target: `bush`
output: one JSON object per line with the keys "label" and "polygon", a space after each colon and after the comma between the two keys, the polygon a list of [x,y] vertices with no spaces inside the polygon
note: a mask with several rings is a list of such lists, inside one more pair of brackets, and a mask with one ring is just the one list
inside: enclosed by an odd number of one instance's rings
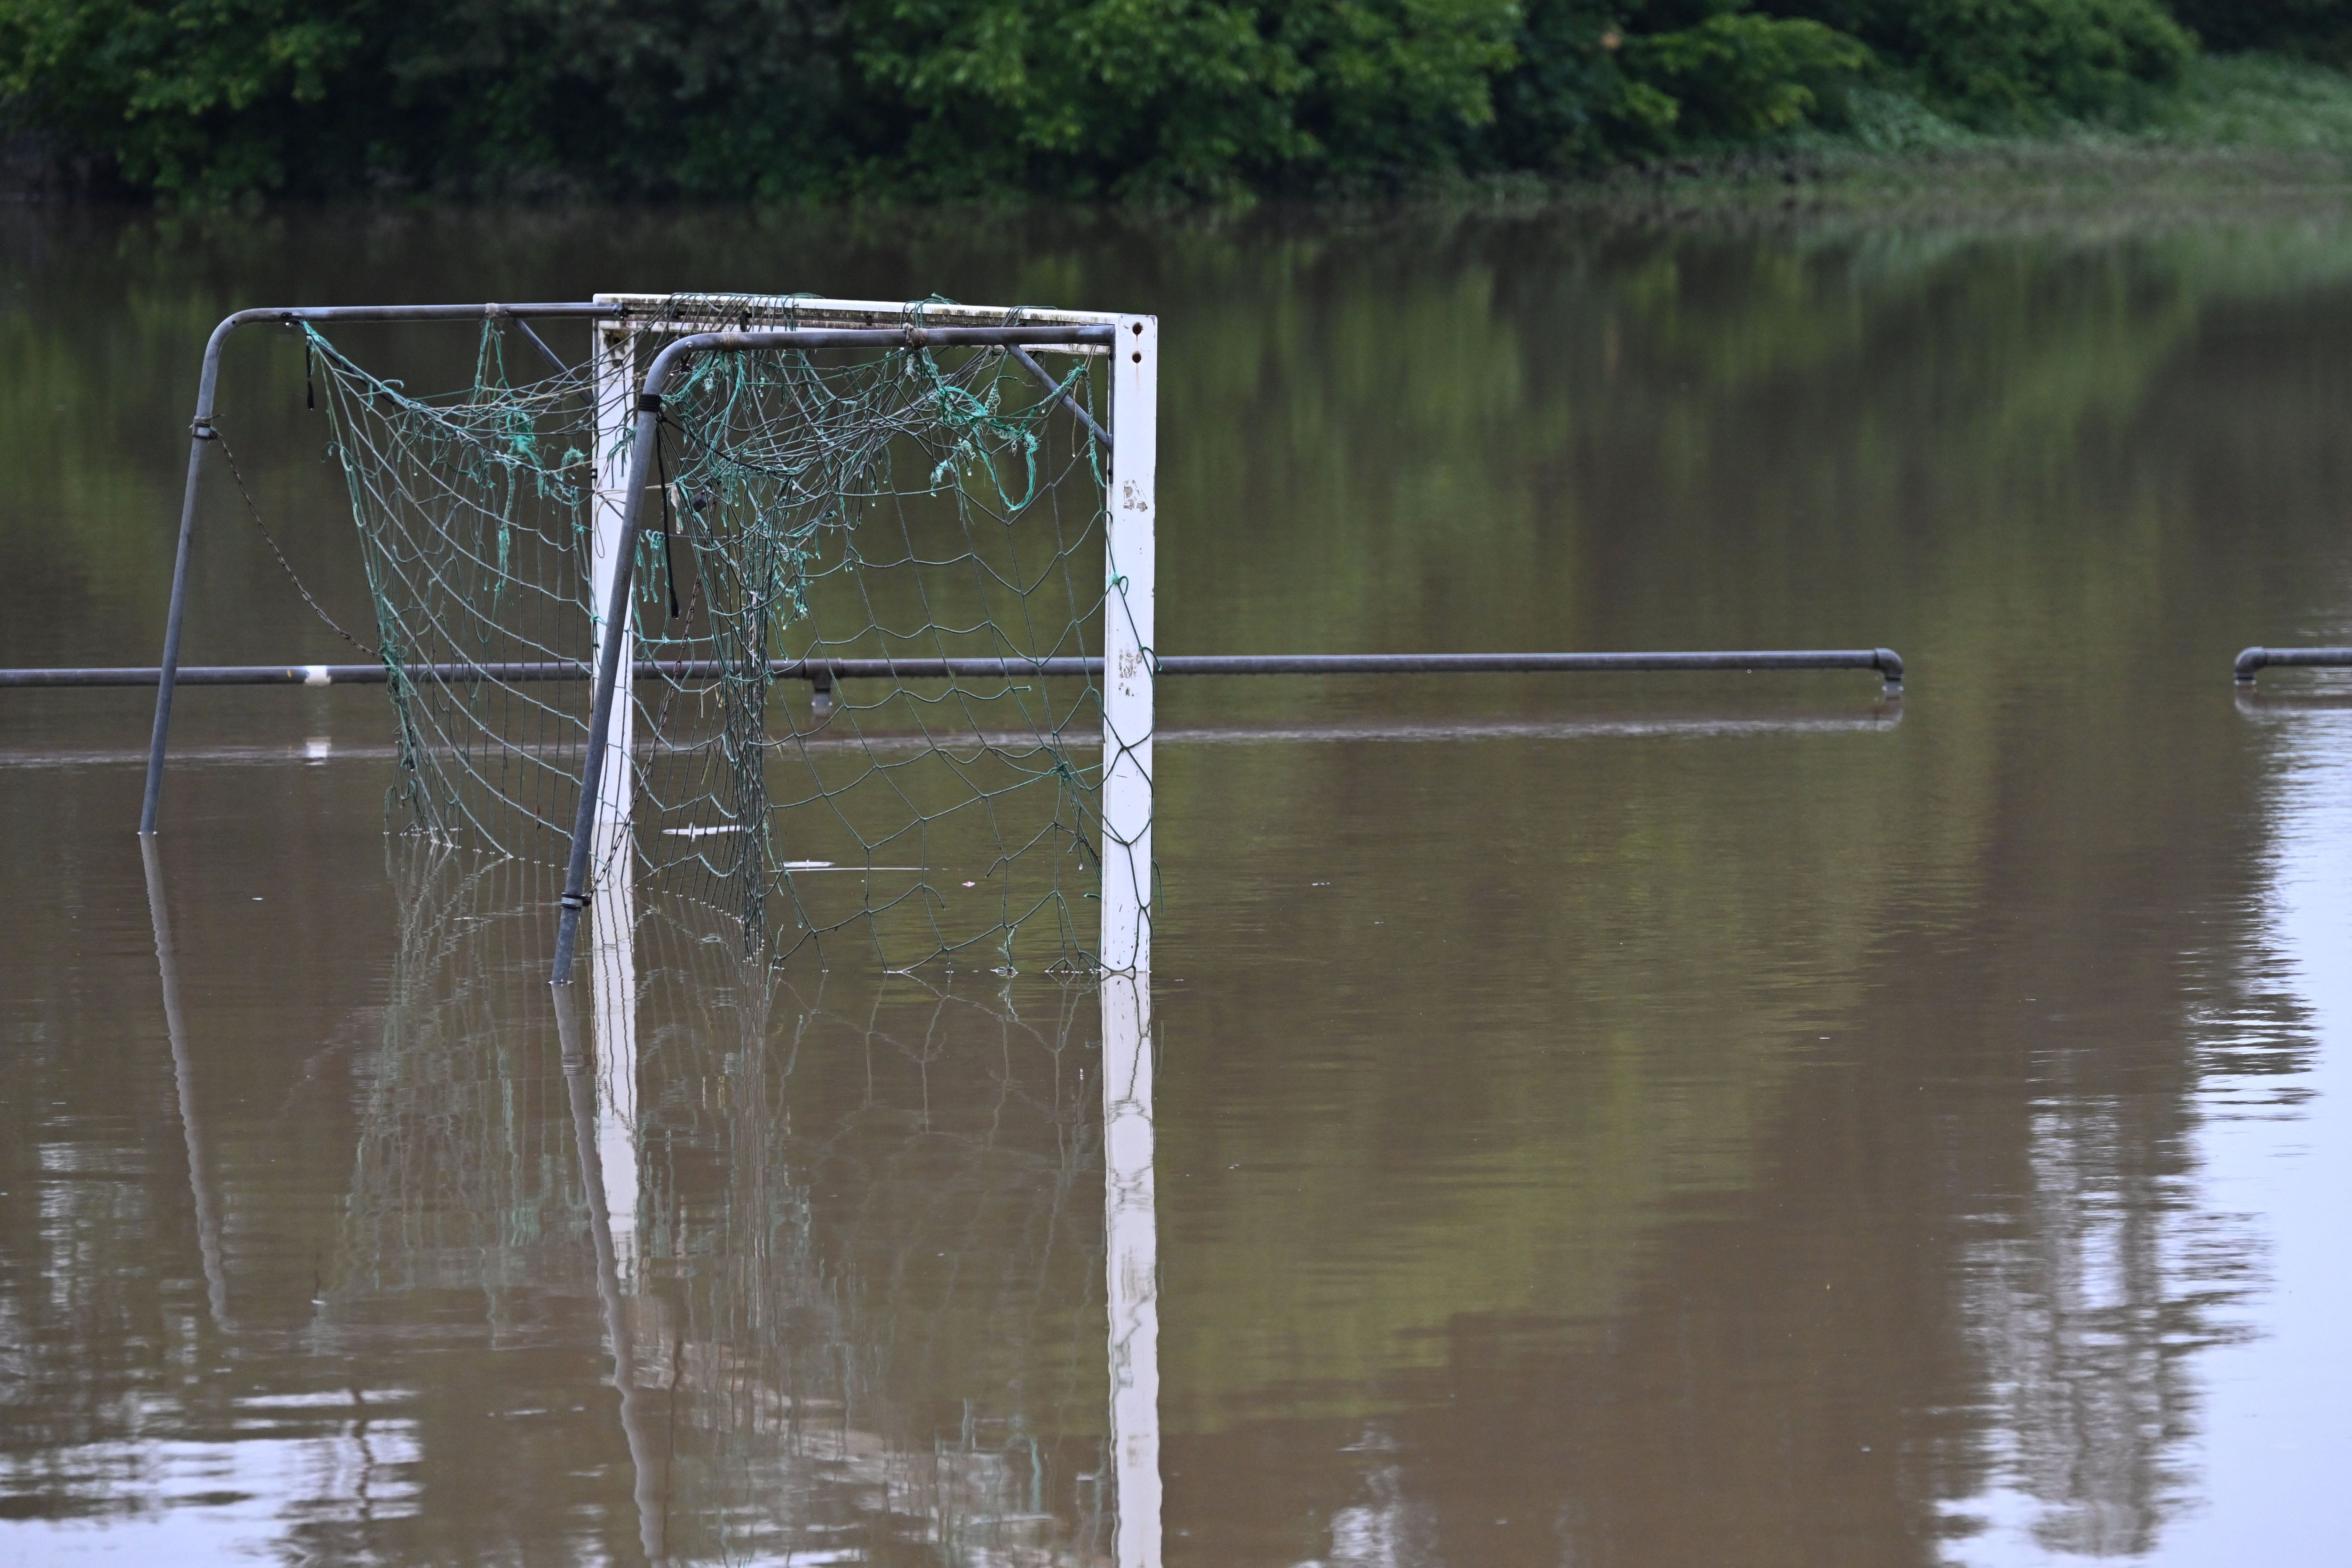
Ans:
{"label": "bush", "polygon": [[1984,123],[2030,123],[2055,116],[2103,117],[2127,107],[2147,86],[2174,82],[2195,51],[2195,41],[2153,0],[1921,0],[1911,11],[1916,68],[1931,98],[1969,119]]}
{"label": "bush", "polygon": [[1871,64],[1870,50],[1853,38],[1811,19],[1778,19],[1750,13],[1713,16],[1696,26],[1640,39],[1629,47],[1629,70],[1635,79],[1675,101],[1674,129],[1684,137],[1711,142],[1760,139],[1805,121]]}
{"label": "bush", "polygon": [[1496,125],[1477,149],[1476,161],[1486,167],[1569,172],[1626,157],[1767,136],[1835,109],[1844,90],[1870,64],[1870,52],[1854,39],[1810,18],[1780,18],[1747,11],[1739,0],[1719,6],[1595,3],[1591,0],[1530,0],[1517,41],[1518,63],[1496,87]]}
{"label": "bush", "polygon": [[1786,16],[1810,18],[1855,36],[1934,106],[1976,126],[2029,125],[2056,118],[2101,118],[2127,110],[2152,88],[2172,83],[2196,50],[2196,41],[2158,0],[1765,0],[1765,8]]}
{"label": "bush", "polygon": [[807,0],[0,0],[0,95],[16,123],[108,155],[128,184],[192,199],[281,188],[309,195],[371,185],[477,185],[517,181],[738,194],[751,186],[746,171],[793,171],[815,154],[838,95],[824,43],[833,23]]}
{"label": "bush", "polygon": [[[1447,168],[1567,173],[1661,153],[1753,142],[1838,116],[1848,88],[1866,77],[1976,125],[2116,115],[2178,75],[2195,41],[2152,0],[0,0],[0,100],[14,125],[104,160],[129,184],[189,201],[261,192],[576,190],[726,197],[876,189],[926,196],[1018,189],[1074,196],[1328,188]],[[2352,0],[2194,0],[2189,14],[2254,35],[2331,37]]]}
{"label": "bush", "polygon": [[275,186],[285,180],[289,145],[319,124],[330,87],[366,46],[365,29],[349,13],[282,0],[0,0],[0,89],[21,122],[110,155],[123,181],[167,192],[232,191]]}
{"label": "bush", "polygon": [[1491,119],[1490,80],[1509,60],[1513,0],[1301,0],[1261,5],[1246,0],[868,0],[852,15],[856,62],[867,94],[868,179],[904,188],[949,192],[1013,186],[1070,195],[1161,191],[1203,195],[1447,163],[1464,131]]}
{"label": "bush", "polygon": [[2268,50],[2329,57],[2340,61],[2352,58],[2352,0],[2172,0],[2171,12],[2210,49],[2217,51]]}

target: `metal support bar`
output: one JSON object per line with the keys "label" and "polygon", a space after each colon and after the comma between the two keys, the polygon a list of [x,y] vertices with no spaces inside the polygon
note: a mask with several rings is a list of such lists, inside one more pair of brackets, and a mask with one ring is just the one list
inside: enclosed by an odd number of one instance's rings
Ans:
{"label": "metal support bar", "polygon": [[[1155,746],[1455,742],[1480,741],[1546,742],[1670,736],[1733,738],[1746,735],[1890,731],[1903,723],[1902,697],[1893,694],[1863,709],[1772,704],[1656,710],[1612,708],[1591,713],[1405,715],[1352,721],[1319,719],[1161,723],[1154,729]],[[176,749],[173,760],[214,766],[275,767],[399,761],[404,752],[390,741],[356,742],[315,735],[302,739]],[[0,777],[15,771],[68,771],[143,764],[146,751],[76,746],[16,748],[0,744]],[[937,732],[904,729],[843,729],[835,731],[795,730],[794,744],[817,752],[902,755],[933,748]],[[2352,695],[2276,697],[2240,689],[2235,700],[2243,713],[2352,710]],[[972,730],[963,738],[1006,749],[1035,745],[1038,731]],[[1092,749],[1081,730],[1066,729],[1061,738],[1074,751]],[[667,749],[646,742],[636,749],[641,757]]]}
{"label": "metal support bar", "polygon": [[572,374],[572,369],[523,319],[515,319],[515,326],[535,346],[559,374],[565,375]]}
{"label": "metal support bar", "polygon": [[1894,649],[1869,649],[1645,652],[1497,653],[1287,656],[1170,656],[1157,661],[1158,672],[1170,675],[1275,675],[1423,674],[1866,668],[1878,670],[1888,687],[1900,687],[1904,679],[1904,661]]}
{"label": "metal support bar", "polygon": [[[615,546],[617,561],[604,625],[627,626],[636,541],[642,530],[645,498],[659,427],[661,402],[671,372],[682,358],[693,353],[782,348],[873,348],[1084,343],[1109,344],[1116,337],[1111,326],[924,328],[909,325],[897,329],[788,329],[696,333],[674,339],[657,353],[645,375],[630,452],[622,527]],[[585,906],[598,789],[620,677],[622,637],[611,637],[600,640],[593,702],[551,976],[552,984],[568,984],[582,910]]]}
{"label": "metal support bar", "polygon": [[[1165,656],[1154,662],[1154,673],[1166,676],[1316,676],[1507,673],[1591,673],[1727,669],[1876,668],[1889,687],[1900,688],[1902,658],[1892,649],[1595,653],[1499,653],[1296,656]],[[766,671],[773,679],[806,679],[824,694],[839,680],[1099,676],[1104,667],[1099,658],[1059,657],[1031,659],[1009,658],[853,658],[770,660]],[[174,672],[178,685],[265,686],[383,685],[389,679],[384,664],[341,665],[184,667]],[[402,667],[407,678],[450,683],[487,679],[508,683],[585,680],[593,673],[585,662],[414,663]],[[127,688],[156,686],[164,672],[155,667],[0,668],[0,688]],[[714,679],[739,672],[739,666],[719,660],[635,660],[633,679]],[[2299,651],[2339,655],[2332,658],[2272,658],[2273,663],[2352,664],[2352,649]],[[2244,658],[2271,650],[2252,649],[2241,658],[2241,680],[2252,680]]]}
{"label": "metal support bar", "polygon": [[291,327],[306,322],[391,321],[486,320],[502,317],[593,318],[612,313],[609,307],[589,302],[336,307],[276,307],[238,310],[220,321],[208,338],[202,360],[164,639],[156,683],[158,690],[140,826],[142,836],[156,833],[163,770],[184,620],[205,449],[212,439],[220,354],[227,337],[240,326],[270,322]]}
{"label": "metal support bar", "polygon": [[1105,1268],[1109,1383],[1109,1462],[1116,1509],[1108,1568],[1160,1568],[1162,1559],[1162,1504],[1159,1287],[1160,1275],[1157,1227],[1152,1043],[1149,974],[1108,973],[1101,990]]}
{"label": "metal support bar", "polygon": [[1061,389],[1061,384],[1024,349],[1016,345],[1009,350],[1009,355],[1044,387],[1057,394],[1060,401],[1084,426],[1107,452],[1113,450],[1113,437],[1097,422],[1092,414],[1070,393]]}
{"label": "metal support bar", "polygon": [[2242,650],[2234,660],[2234,679],[2239,684],[2252,685],[2260,669],[2270,667],[2352,668],[2352,647],[2278,648],[2253,647]]}

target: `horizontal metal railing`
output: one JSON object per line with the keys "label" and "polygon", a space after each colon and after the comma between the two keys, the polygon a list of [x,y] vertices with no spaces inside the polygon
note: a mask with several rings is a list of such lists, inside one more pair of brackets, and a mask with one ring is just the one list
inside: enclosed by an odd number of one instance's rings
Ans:
{"label": "horizontal metal railing", "polygon": [[2352,647],[2293,648],[2252,647],[2244,649],[2237,656],[2234,664],[2234,679],[2241,684],[2253,685],[2259,669],[2273,667],[2352,668]]}
{"label": "horizontal metal railing", "polygon": [[[1892,689],[1903,684],[1904,662],[1893,649],[1878,649],[1653,652],[1169,656],[1156,660],[1155,672],[1165,676],[1315,676],[1874,668]],[[1008,658],[852,658],[771,660],[766,673],[775,679],[806,679],[822,687],[851,679],[1013,679],[1024,676],[1091,676],[1102,672],[1099,658],[1061,657],[1029,659]],[[383,685],[390,679],[389,666],[372,663],[334,665],[180,666],[173,676],[180,685],[276,686]],[[488,680],[508,683],[587,680],[594,672],[584,661],[410,664],[401,667],[407,679],[452,682]],[[0,668],[0,688],[154,687],[163,675],[158,667]],[[633,668],[636,679],[702,680],[740,673],[740,667],[712,660],[639,660]]]}

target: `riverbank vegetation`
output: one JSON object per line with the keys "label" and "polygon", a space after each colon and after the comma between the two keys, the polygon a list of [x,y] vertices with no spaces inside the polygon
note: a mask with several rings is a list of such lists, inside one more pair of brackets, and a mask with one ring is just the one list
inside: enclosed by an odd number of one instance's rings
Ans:
{"label": "riverbank vegetation", "polygon": [[1587,181],[1770,158],[1848,169],[1988,148],[2240,146],[2352,158],[2351,0],[0,0],[0,100],[18,155],[73,186],[200,203],[268,195],[576,195],[705,199],[1032,195],[1066,198],[1207,198],[1386,190],[1458,180]]}

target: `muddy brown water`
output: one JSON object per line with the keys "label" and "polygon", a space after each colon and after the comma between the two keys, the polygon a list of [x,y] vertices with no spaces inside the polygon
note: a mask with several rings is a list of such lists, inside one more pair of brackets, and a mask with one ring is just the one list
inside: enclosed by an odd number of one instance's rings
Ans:
{"label": "muddy brown water", "polygon": [[[211,322],[242,305],[747,288],[1151,310],[1163,324],[1160,640],[1171,653],[1892,645],[1912,669],[1898,704],[1865,673],[1166,683],[1150,1139],[1105,1134],[1102,999],[1034,976],[806,973],[752,986],[683,928],[635,952],[635,1074],[571,1071],[541,966],[548,889],[517,868],[436,858],[384,832],[389,735],[380,690],[190,691],[151,873],[134,833],[148,701],[137,693],[0,693],[0,1561],[1113,1563],[1123,1520],[1186,1565],[2331,1563],[2352,1393],[2342,1284],[2352,1084],[2352,681],[2297,672],[2232,689],[2242,646],[2352,641],[2352,220],[2246,216],[1651,226],[1579,214],[1273,214],[1214,220],[525,213],[191,220],[19,211],[0,226],[0,665],[149,663],[158,643],[194,362]],[[222,416],[247,481],[331,611],[365,621],[356,554],[293,348],[257,337],[230,353]],[[198,554],[189,659],[322,663],[353,657],[306,611],[217,482]],[[1110,1446],[1115,1334],[1156,1318],[1158,1384],[1156,1510]],[[1159,1271],[1107,1302],[1106,1180],[1156,1226]]]}

